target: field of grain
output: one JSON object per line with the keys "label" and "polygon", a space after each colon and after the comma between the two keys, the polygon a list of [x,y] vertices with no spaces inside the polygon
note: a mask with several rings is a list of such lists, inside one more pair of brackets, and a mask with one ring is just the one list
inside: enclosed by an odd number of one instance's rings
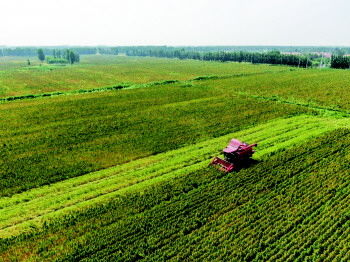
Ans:
{"label": "field of grain", "polygon": [[[284,67],[275,67],[267,65],[255,65],[230,63],[191,61],[184,61],[154,58],[133,58],[122,56],[83,56],[80,64],[59,66],[42,64],[35,62],[31,66],[27,66],[27,58],[0,58],[0,97],[4,97],[24,95],[29,95],[59,91],[67,91],[98,88],[123,84],[136,84],[145,83],[153,81],[172,80],[189,80],[198,76],[215,75],[220,75],[245,74],[269,71],[274,71],[289,70]],[[32,58],[33,62],[38,59]]]}
{"label": "field of grain", "polygon": [[[95,55],[83,56],[79,65],[56,67],[34,63],[29,68],[17,58],[7,58],[0,62],[0,94],[2,98],[30,95],[16,100],[1,100],[0,110],[0,259],[7,261],[159,261],[170,260],[225,261],[229,260],[244,261],[347,260],[349,256],[349,208],[347,204],[349,193],[348,171],[350,158],[350,113],[347,99],[350,82],[350,73],[329,69],[323,70],[291,68],[283,66],[257,65],[186,60]],[[211,158],[217,155],[232,137],[258,145],[253,166],[230,174],[224,174],[208,166]],[[123,84],[121,89],[105,88]],[[43,95],[51,92],[60,92],[51,96]]]}

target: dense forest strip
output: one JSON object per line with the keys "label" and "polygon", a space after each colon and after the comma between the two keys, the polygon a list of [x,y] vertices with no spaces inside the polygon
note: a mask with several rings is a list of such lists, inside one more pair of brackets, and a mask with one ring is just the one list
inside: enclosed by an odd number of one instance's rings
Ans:
{"label": "dense forest strip", "polygon": [[[218,51],[202,52],[186,50],[182,48],[175,49],[163,48],[150,48],[148,49],[137,49],[129,50],[125,53],[129,56],[142,56],[161,57],[185,59],[193,59],[207,61],[217,61],[226,62],[230,61],[235,62],[248,62],[254,64],[274,64],[294,66],[305,68],[311,67],[313,59],[322,59],[319,61],[328,60],[327,64],[330,59],[324,59],[322,55],[318,54],[301,54],[297,55],[293,54],[284,54],[277,50],[266,52],[256,52],[238,51],[234,52],[226,51]],[[346,56],[333,54],[330,60],[330,67],[337,69],[350,69],[350,59]]]}
{"label": "dense forest strip", "polygon": [[176,49],[171,49],[164,47],[166,48],[159,48],[137,49],[128,50],[126,53],[129,56],[140,56],[163,57],[169,58],[190,59],[201,60],[205,61],[236,62],[247,62],[255,64],[271,64],[282,65],[295,66],[305,68],[312,66],[312,62],[307,56],[299,55],[283,54],[278,51],[262,52],[246,52],[242,51],[236,52],[227,52],[223,51],[215,52],[205,52],[189,51],[180,48]]}

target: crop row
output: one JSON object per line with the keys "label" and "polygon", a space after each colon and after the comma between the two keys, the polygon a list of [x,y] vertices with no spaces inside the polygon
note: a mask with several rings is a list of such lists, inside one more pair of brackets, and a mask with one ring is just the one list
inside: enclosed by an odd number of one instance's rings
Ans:
{"label": "crop row", "polygon": [[259,160],[281,149],[285,149],[297,144],[303,143],[312,137],[342,125],[346,125],[348,121],[306,116],[299,116],[290,118],[274,120],[259,126],[213,139],[190,146],[149,157],[133,161],[129,163],[85,175],[28,191],[8,197],[0,198],[0,236],[3,237],[17,234],[49,218],[58,216],[112,199],[116,196],[134,191],[141,191],[152,184],[201,169],[207,165],[209,161],[233,136],[246,141],[260,143],[255,158]]}
{"label": "crop row", "polygon": [[[322,159],[318,164],[310,169],[308,168],[299,175],[299,179],[294,178],[290,188],[281,194],[277,190],[280,188],[288,188],[285,182],[278,186],[273,193],[269,193],[265,198],[260,200],[258,205],[254,204],[250,204],[242,210],[234,212],[225,213],[224,219],[217,219],[215,222],[215,229],[213,224],[208,224],[206,232],[196,233],[194,235],[201,234],[199,246],[207,241],[216,241],[222,246],[231,247],[238,246],[245,250],[251,250],[245,253],[238,250],[232,249],[230,256],[239,260],[251,260],[255,258],[257,261],[266,260],[276,261],[280,259],[282,261],[286,259],[290,256],[292,260],[296,258],[291,250],[300,251],[306,250],[308,245],[312,245],[316,241],[323,237],[323,233],[327,228],[337,226],[338,222],[341,230],[345,230],[346,226],[343,219],[333,219],[329,214],[340,214],[346,210],[346,202],[349,201],[348,197],[330,194],[328,185],[335,177],[342,176],[346,176],[346,167],[333,169],[334,173],[329,173],[330,168],[324,168],[329,172],[320,176],[319,170],[326,164],[331,165],[333,161],[338,161],[342,158],[340,156],[326,158],[327,160]],[[349,184],[338,182],[338,186],[344,190],[349,191]],[[232,229],[236,233],[233,238],[227,239],[223,236],[233,233]],[[208,256],[210,252],[204,253],[202,249],[199,253],[204,256]],[[244,217],[248,217],[249,225],[244,221]],[[317,173],[317,184],[315,180],[315,170]],[[227,227],[228,223],[233,226]],[[333,235],[334,231],[329,231]],[[318,226],[319,222],[323,225]],[[190,239],[195,238],[192,235]]]}
{"label": "crop row", "polygon": [[267,101],[257,101],[252,98],[243,99],[239,96],[226,97],[225,92],[219,92],[211,88],[193,86],[185,89],[180,83],[170,85],[158,85],[151,88],[133,89],[117,92],[95,93],[56,97],[9,103],[0,105],[0,196],[7,196],[36,187],[53,183],[145,157],[234,132],[278,117],[311,111],[306,109],[300,109],[296,106],[286,106]]}
{"label": "crop row", "polygon": [[203,85],[224,90],[228,93],[243,92],[252,95],[264,97],[276,97],[282,100],[294,101],[310,105],[336,109],[350,110],[349,95],[347,87],[350,83],[350,73],[336,70],[297,70],[299,71],[281,72],[276,72],[269,75],[253,76],[249,76],[242,78],[233,79],[207,80]]}
{"label": "crop row", "polygon": [[[349,161],[343,158],[349,155],[350,145],[349,131],[338,130],[322,139],[315,141],[308,147],[302,146],[278,155],[248,170],[244,170],[237,174],[223,178],[208,185],[194,190],[187,194],[130,218],[120,220],[68,242],[67,247],[74,251],[61,259],[65,261],[95,261],[160,260],[171,259],[175,261],[184,260],[269,260],[303,260],[307,258],[326,259],[346,251],[347,245],[335,246],[331,242],[320,243],[319,239],[334,239],[334,235],[349,241],[349,235],[339,233],[346,231],[348,224],[348,192],[350,185],[347,179]],[[285,252],[279,257],[274,257],[282,248]],[[329,244],[335,249],[330,252]],[[333,139],[338,140],[335,144]]]}
{"label": "crop row", "polygon": [[264,71],[276,71],[289,68],[285,67],[273,67],[265,65],[256,66],[247,64],[210,62],[192,61],[178,61],[170,59],[138,58],[107,56],[81,56],[81,64],[67,67],[48,65],[27,66],[27,58],[2,58],[0,65],[0,97],[32,95],[44,93],[70,91],[82,89],[92,89],[115,85],[117,83],[130,83],[137,84],[155,81],[161,81],[169,79],[187,80],[202,75],[225,75],[235,73],[252,73]]}
{"label": "crop row", "polygon": [[[341,231],[332,230],[327,233],[328,226],[346,230],[348,215],[348,191],[350,186],[347,177],[349,161],[350,131],[338,129],[322,138],[312,140],[307,147],[302,145],[266,158],[261,163],[236,173],[201,183],[202,177],[213,176],[217,172],[210,169],[202,169],[192,172],[186,177],[163,181],[169,185],[158,191],[158,184],[144,190],[146,197],[134,193],[128,194],[115,205],[110,203],[82,216],[82,220],[73,221],[54,228],[54,230],[34,236],[34,240],[18,240],[3,256],[13,257],[15,253],[30,252],[42,261],[58,254],[64,255],[61,259],[65,261],[87,260],[126,261],[139,259],[154,260],[172,259],[176,261],[188,259],[210,260],[219,259],[242,260],[280,258],[280,250],[285,249],[284,255],[288,254],[292,260],[309,254],[298,254],[310,235],[314,236],[310,244],[306,243],[312,255],[318,258],[327,256],[328,247],[323,245],[321,253],[313,254],[324,234],[339,235]],[[348,235],[341,235],[345,239],[340,246],[335,247],[339,255],[346,246]],[[158,198],[163,198],[163,202],[156,202]],[[323,224],[321,231],[318,222]]]}

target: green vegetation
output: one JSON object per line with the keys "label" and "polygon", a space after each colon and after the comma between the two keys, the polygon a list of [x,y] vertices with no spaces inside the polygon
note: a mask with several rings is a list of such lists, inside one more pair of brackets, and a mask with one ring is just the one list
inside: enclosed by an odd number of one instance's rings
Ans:
{"label": "green vegetation", "polygon": [[324,70],[308,69],[310,70],[303,70],[280,72],[276,72],[272,74],[257,76],[255,75],[232,79],[220,79],[220,81],[211,80],[198,84],[203,84],[203,86],[212,86],[226,92],[239,92],[243,94],[259,96],[267,98],[273,98],[276,100],[283,100],[297,103],[301,103],[313,107],[317,106],[335,110],[345,111],[350,110],[350,88],[350,71],[336,70],[332,70],[328,69]]}
{"label": "green vegetation", "polygon": [[38,49],[38,57],[41,62],[43,62],[45,59],[46,57],[46,62],[49,64],[65,64],[69,63],[72,64],[77,63],[80,61],[80,57],[78,53],[74,52],[74,51],[69,49],[63,50],[58,50],[57,53],[55,49],[53,52],[53,56],[45,56],[43,49]]}
{"label": "green vegetation", "polygon": [[157,81],[172,80],[189,80],[199,76],[204,76],[211,75],[222,76],[244,74],[252,74],[285,70],[290,68],[264,65],[251,65],[247,64],[211,62],[191,61],[181,61],[165,59],[149,58],[139,58],[120,56],[101,56],[83,56],[79,64],[74,65],[74,67],[57,65],[45,65],[39,66],[36,59],[31,59],[31,66],[28,67],[24,58],[8,58],[0,59],[0,97],[33,95],[52,92],[93,89],[124,84],[140,84]]}
{"label": "green vegetation", "polygon": [[46,58],[46,62],[49,64],[65,64],[69,63],[71,64],[78,63],[80,60],[79,54],[77,54],[70,50],[66,50],[66,53],[64,57],[58,56],[47,56]]}
{"label": "green vegetation", "polygon": [[[234,175],[230,175],[198,188],[153,208],[124,219],[119,219],[117,223],[111,223],[113,219],[101,230],[90,232],[72,242],[71,251],[61,260],[70,261],[83,258],[87,261],[104,259],[109,260],[131,261],[135,259],[154,260],[171,259],[175,261],[190,259],[199,260],[241,260],[282,259],[324,259],[347,258],[349,236],[348,232],[349,224],[348,194],[349,186],[347,178],[349,160],[342,161],[349,146],[349,131],[338,131],[314,142],[308,147],[302,146],[271,158],[263,163]],[[337,143],[328,141],[337,138]]]}
{"label": "green vegetation", "polygon": [[43,49],[41,49],[41,48],[37,50],[38,56],[38,58],[42,63],[45,59],[45,55]]}
{"label": "green vegetation", "polygon": [[67,64],[68,62],[68,60],[64,58],[57,58],[49,56],[46,57],[46,62],[49,64]]}
{"label": "green vegetation", "polygon": [[[299,53],[304,54],[313,59],[318,57],[322,57],[322,53],[339,55],[350,54],[350,47],[320,46],[224,46],[220,46],[182,46],[181,48],[169,46],[134,46],[102,47],[98,46],[92,47],[73,47],[63,46],[54,48],[50,47],[42,48],[46,54],[51,55],[64,49],[70,48],[81,55],[108,54],[112,54],[116,55],[120,53],[134,52],[136,50],[142,51],[145,50],[163,50],[172,51],[181,50],[195,52],[241,52],[270,52],[279,51],[283,53]],[[37,51],[36,47],[6,47],[1,49],[1,54],[4,56],[35,56]]]}
{"label": "green vegetation", "polygon": [[[97,49],[100,53],[107,54],[118,54],[118,49],[111,47],[100,48],[96,47],[71,47],[61,46],[63,47],[49,48],[43,48],[45,47],[40,48],[46,55],[50,55],[55,56],[55,54],[61,53],[63,49],[70,49],[77,53],[81,55],[93,55],[97,53]],[[1,55],[4,56],[20,56],[18,57],[24,56],[28,57],[29,56],[36,56],[38,53],[38,48],[34,47],[9,47],[7,48],[1,48]]]}
{"label": "green vegetation", "polygon": [[307,112],[294,106],[281,106],[269,101],[256,101],[256,99],[244,99],[239,95],[231,95],[214,88],[193,87],[185,88],[180,84],[160,85],[147,88],[132,89],[115,92],[94,93],[32,100],[7,103],[1,105],[0,120],[1,124],[0,147],[0,196],[8,195],[35,187],[51,183],[154,154],[174,149],[206,139],[227,134],[258,123],[288,114]]}
{"label": "green vegetation", "polygon": [[333,55],[331,59],[331,66],[332,68],[343,69],[349,69],[350,67],[350,58],[342,55]]}
{"label": "green vegetation", "polygon": [[241,51],[237,52],[207,52],[187,51],[181,48],[174,49],[170,49],[166,47],[158,47],[154,48],[144,48],[140,49],[136,48],[134,49],[128,50],[126,54],[130,56],[146,56],[165,57],[169,58],[190,59],[194,59],[206,61],[218,61],[225,62],[229,61],[240,62],[249,62],[255,64],[263,63],[264,64],[276,64],[293,66],[304,67],[310,67],[312,63],[307,56],[283,54],[278,51],[262,52],[245,52]]}
{"label": "green vegetation", "polygon": [[130,193],[123,197],[118,197],[106,204],[67,217],[52,224],[48,224],[44,230],[34,235],[2,242],[3,259],[18,259],[20,254],[35,261],[50,261],[54,258],[64,261],[90,260],[94,261],[107,260],[111,261],[158,260],[170,259],[176,261],[189,259],[193,260],[250,260],[303,259],[330,260],[337,258],[346,259],[349,239],[348,228],[348,195],[349,185],[347,178],[349,161],[350,134],[348,130],[339,129],[320,138],[311,140],[308,147],[302,145],[269,157],[252,167],[226,176],[209,167],[179,175],[175,179],[163,181],[145,190],[144,194]]}
{"label": "green vegetation", "polygon": [[[350,107],[348,103],[350,76],[347,71],[330,69],[322,70],[238,63],[205,62],[205,61],[96,55],[82,56],[81,63],[73,66],[57,65],[39,65],[33,59],[30,66],[26,65],[26,59],[8,58],[0,62],[0,229],[0,261],[162,261],[166,260],[181,261],[254,261],[270,260],[275,261],[324,261],[349,259],[349,192],[348,171],[350,163]],[[207,165],[233,137],[251,143],[259,143],[251,167],[229,174],[224,174]],[[57,49],[53,57],[60,58]]]}
{"label": "green vegetation", "polygon": [[[254,157],[257,160],[266,160],[270,156],[295,145],[307,142],[310,138],[315,137],[323,133],[340,127],[349,126],[350,120],[346,119],[338,119],[304,116],[299,116],[290,118],[274,120],[256,127],[212,139],[189,146],[133,161],[125,164],[95,172],[72,179],[66,180],[48,187],[41,187],[18,194],[10,198],[3,198],[0,202],[0,207],[4,213],[0,221],[0,236],[4,237],[16,234],[48,218],[60,216],[65,213],[98,203],[105,202],[112,199],[117,195],[142,190],[146,187],[164,180],[201,169],[208,165],[209,159],[213,157],[230,138],[235,137],[245,141],[259,143],[258,151]],[[31,212],[22,213],[24,209]]]}

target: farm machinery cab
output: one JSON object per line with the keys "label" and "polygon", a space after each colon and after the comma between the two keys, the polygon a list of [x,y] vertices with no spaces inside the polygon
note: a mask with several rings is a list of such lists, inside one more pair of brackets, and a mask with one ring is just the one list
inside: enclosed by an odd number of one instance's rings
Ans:
{"label": "farm machinery cab", "polygon": [[236,139],[232,139],[226,148],[223,149],[224,159],[216,157],[211,161],[211,165],[219,169],[220,170],[228,173],[238,169],[248,164],[253,160],[251,158],[254,153],[253,147],[257,146],[257,144],[252,144],[250,145],[246,143],[240,141]]}

